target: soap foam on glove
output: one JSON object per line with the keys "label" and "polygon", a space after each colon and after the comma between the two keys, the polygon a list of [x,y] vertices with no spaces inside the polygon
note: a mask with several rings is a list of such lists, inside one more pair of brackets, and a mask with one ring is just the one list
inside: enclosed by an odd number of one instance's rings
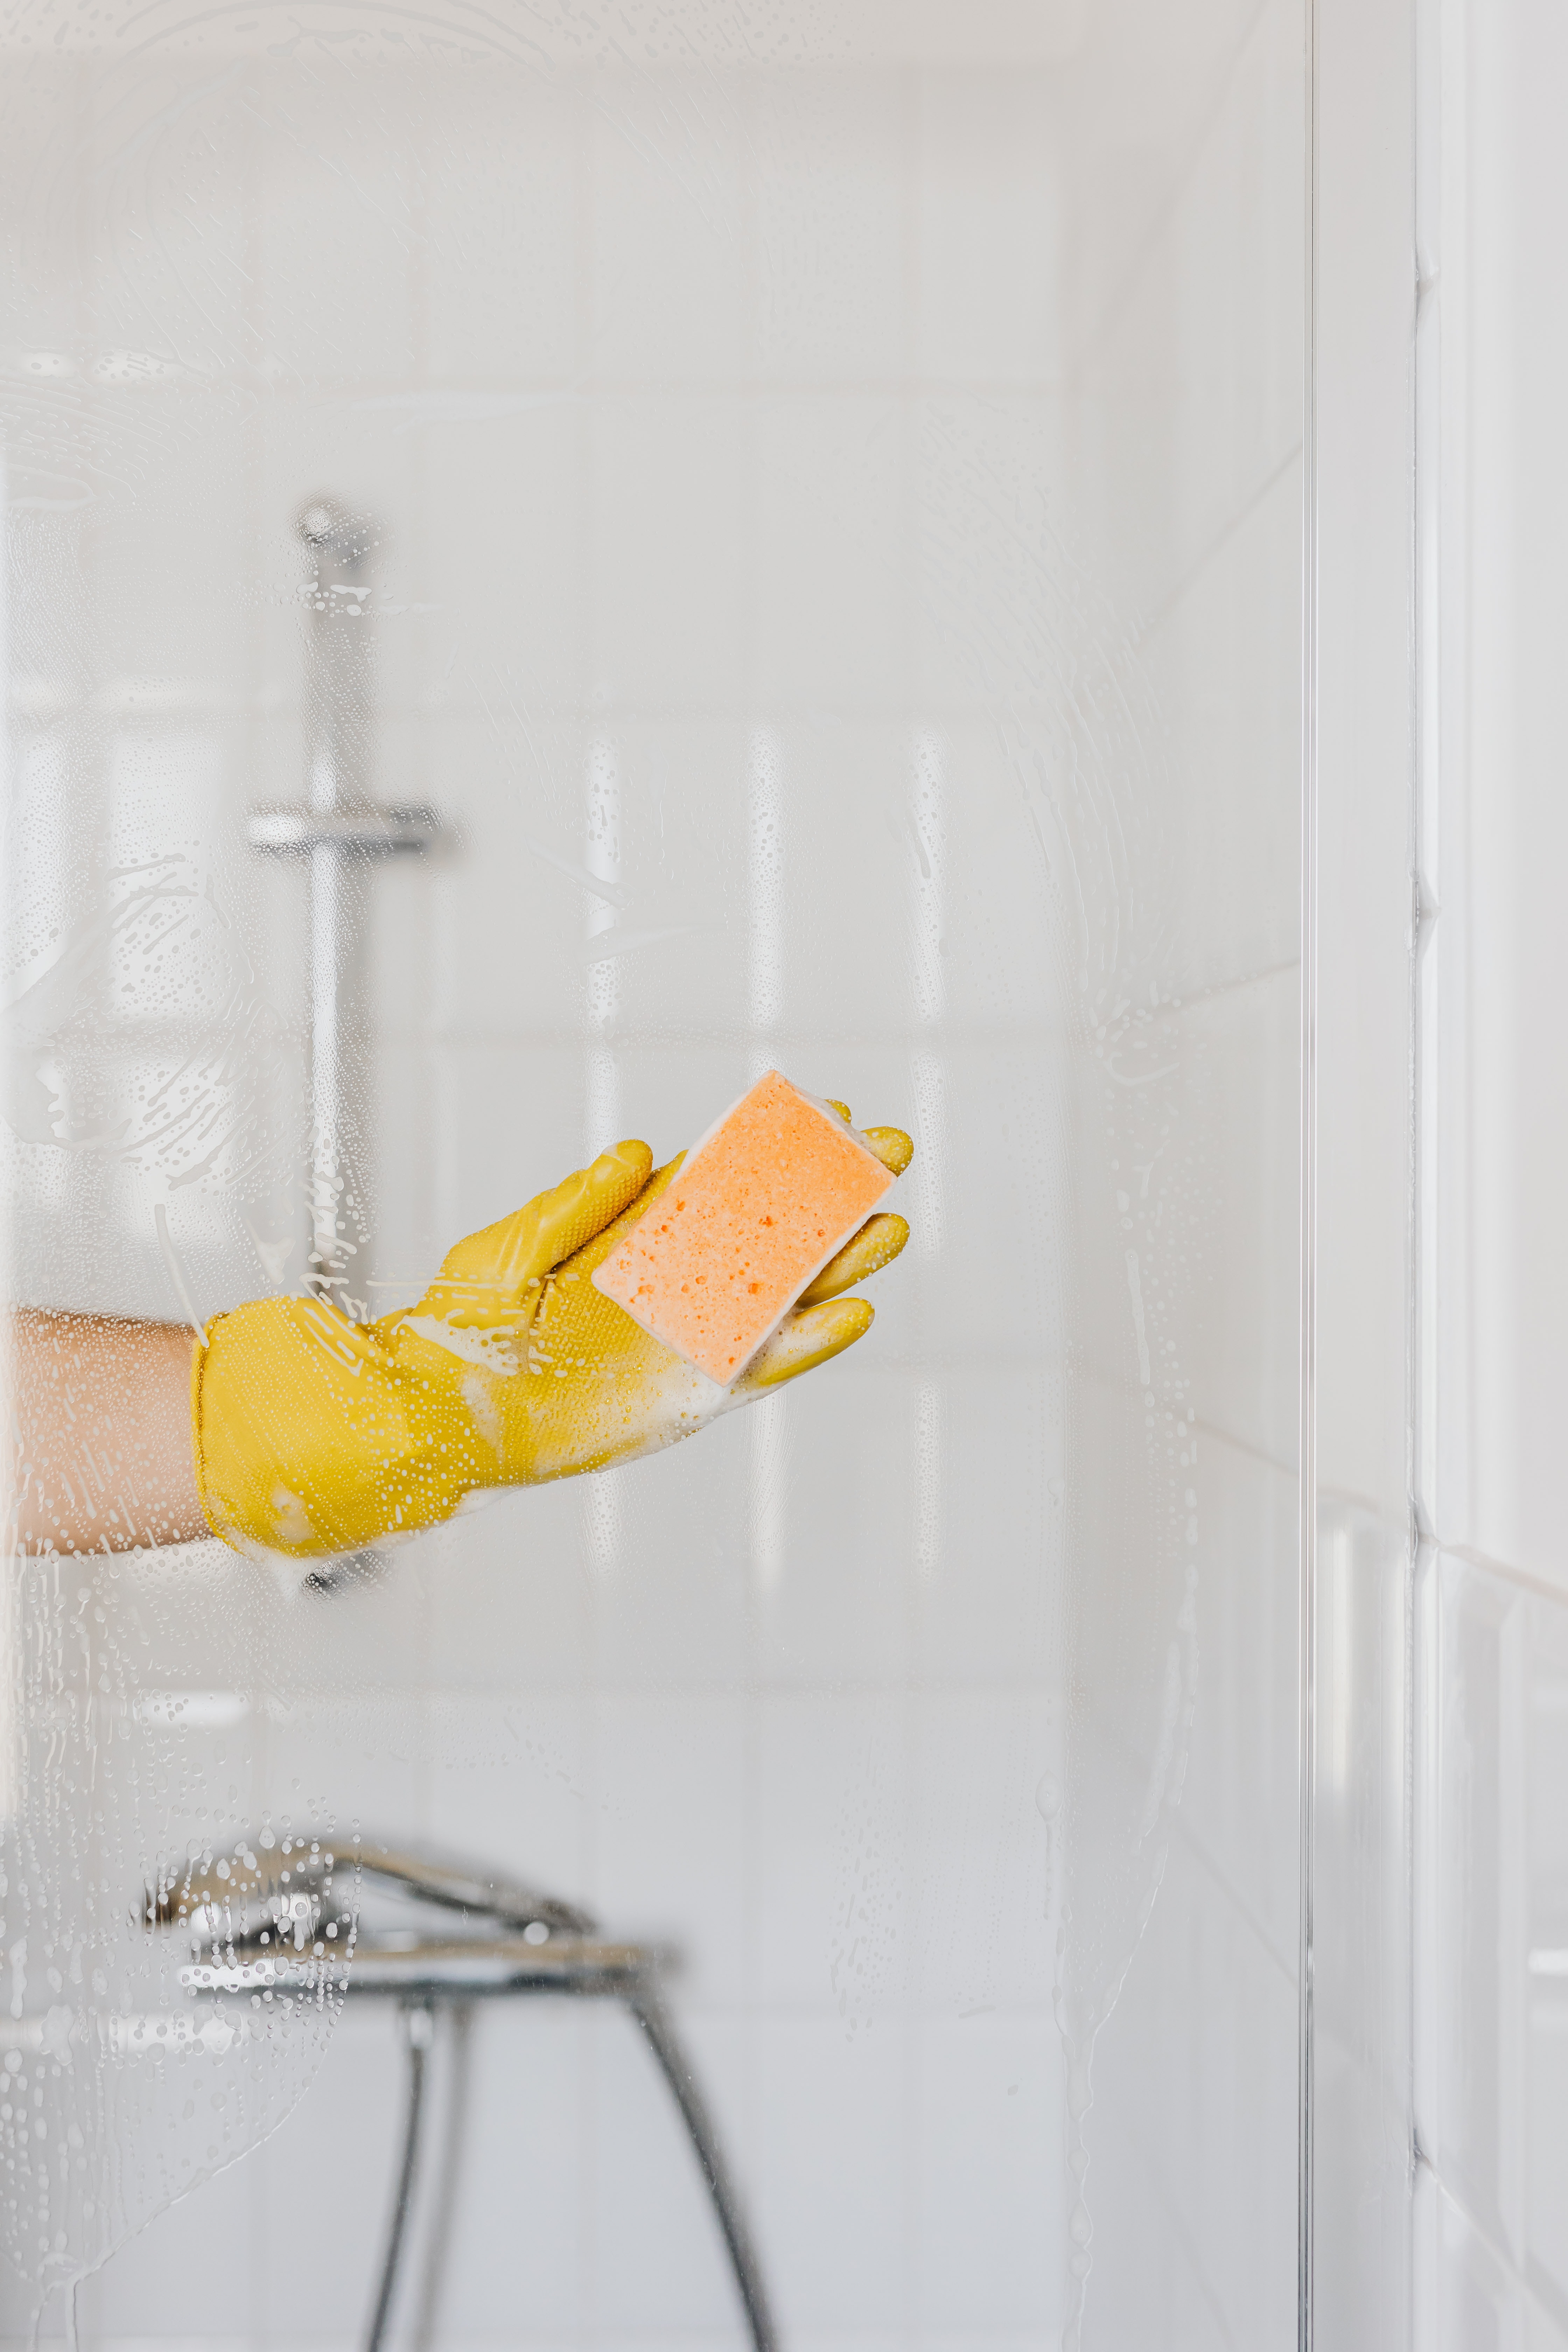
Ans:
{"label": "soap foam on glove", "polygon": [[[272,1296],[213,1318],[193,1354],[193,1444],[198,1489],[212,1529],[237,1549],[307,1558],[359,1549],[434,1526],[486,1492],[608,1467],[671,1444],[840,1353],[870,1328],[871,1303],[848,1292],[900,1254],[909,1235],[900,1215],[863,1212],[910,1162],[910,1139],[896,1128],[855,1133],[840,1106],[816,1104],[775,1076],[776,1117],[756,1126],[728,1112],[690,1158],[705,1189],[690,1189],[685,1156],[656,1171],[647,1144],[630,1139],[453,1248],[418,1304],[362,1326],[321,1297]],[[670,1200],[710,1202],[709,1223],[676,1212],[682,1248],[699,1277],[717,1267],[724,1281],[697,1281],[687,1297],[730,1292],[727,1311],[696,1342],[721,1341],[719,1381],[626,1311],[594,1278],[643,1227],[650,1243]]]}
{"label": "soap foam on glove", "polygon": [[676,1179],[632,1227],[592,1276],[595,1286],[652,1336],[725,1388],[739,1376],[819,1274],[881,1202],[896,1178],[834,1107],[803,1093],[776,1071],[769,1071],[720,1118],[687,1155]]}

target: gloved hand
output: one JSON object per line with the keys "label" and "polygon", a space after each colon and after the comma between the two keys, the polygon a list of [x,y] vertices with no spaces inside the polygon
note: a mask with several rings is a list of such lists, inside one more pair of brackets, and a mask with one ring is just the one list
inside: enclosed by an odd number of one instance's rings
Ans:
{"label": "gloved hand", "polygon": [[[192,1360],[193,1426],[197,1484],[209,1524],[235,1547],[310,1557],[350,1550],[443,1521],[475,1490],[539,1482],[627,1461],[672,1443],[834,1356],[862,1336],[874,1318],[868,1302],[841,1295],[899,1254],[909,1236],[902,1216],[878,1213],[846,1244],[730,1390],[721,1389],[652,1338],[594,1286],[588,1276],[679,1169],[684,1154],[655,1173],[647,1145],[627,1140],[510,1216],[458,1244],[418,1306],[361,1326],[319,1297],[276,1297],[251,1303],[215,1319]],[[913,1146],[900,1129],[871,1129],[865,1140],[896,1173],[910,1163]]]}

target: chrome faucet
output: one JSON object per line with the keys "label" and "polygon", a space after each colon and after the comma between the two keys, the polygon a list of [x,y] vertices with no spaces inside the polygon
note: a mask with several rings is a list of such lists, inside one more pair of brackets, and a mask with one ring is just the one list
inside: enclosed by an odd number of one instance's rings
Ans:
{"label": "chrome faucet", "polygon": [[[395,2000],[403,2013],[407,2074],[403,2140],[366,2352],[382,2352],[395,2298],[419,2166],[426,2060],[443,2011],[461,2020],[477,2000],[543,1995],[619,2000],[639,2028],[672,2095],[710,2198],[754,2352],[776,2352],[777,2340],[759,2261],[713,2122],[661,1993],[671,1956],[647,1947],[605,1940],[582,1908],[447,1855],[363,1839],[279,1842],[258,1831],[196,1864],[180,1862],[149,1880],[141,1907],[145,1929],[187,1935],[193,1954],[179,1980],[192,1999],[246,2000],[299,1992]],[[418,1924],[420,1911],[451,1920],[445,1934]]]}

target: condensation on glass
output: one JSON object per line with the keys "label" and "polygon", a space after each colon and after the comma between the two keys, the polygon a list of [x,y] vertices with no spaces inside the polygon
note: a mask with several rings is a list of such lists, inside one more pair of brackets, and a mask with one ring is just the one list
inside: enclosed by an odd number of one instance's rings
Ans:
{"label": "condensation on glass", "polygon": [[[1296,2291],[1296,1527],[1303,37],[1300,0],[778,6],[177,10],[16,10],[2,35],[7,1277],[18,1302],[179,1321],[328,1276],[361,1313],[411,1301],[451,1244],[624,1134],[674,1150],[768,1066],[914,1136],[910,1252],[873,1285],[879,1321],[854,1355],[651,1462],[527,1494],[324,1575],[217,1547],[9,1563],[5,1627],[0,2225],[17,2319],[90,2272],[81,2307],[109,2335],[210,2336],[213,2301],[169,2305],[168,2263],[190,2259],[267,2336],[361,2326],[378,2253],[400,2080],[394,2034],[332,1955],[291,2006],[203,2002],[156,1894],[264,1836],[341,1855],[348,1948],[354,1835],[438,1842],[679,1955],[668,1992],[735,2166],[782,2329],[793,2340],[1292,2343]],[[697,2174],[624,2026],[599,2005],[532,2002],[479,2016],[424,2310],[452,2335],[733,2331],[739,2317]]]}

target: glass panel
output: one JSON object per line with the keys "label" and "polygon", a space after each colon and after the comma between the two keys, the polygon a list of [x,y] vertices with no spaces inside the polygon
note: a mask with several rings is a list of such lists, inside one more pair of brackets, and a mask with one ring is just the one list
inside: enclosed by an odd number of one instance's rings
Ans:
{"label": "glass panel", "polygon": [[[1207,13],[1180,21],[1181,56],[1144,51],[1151,79],[1121,79],[1122,125],[1149,204],[1140,240],[1100,284],[1076,382],[1084,541],[1105,605],[1115,693],[1096,698],[1093,736],[1106,757],[1102,862],[1092,896],[1106,961],[1086,990],[1079,1103],[1076,1437],[1069,1863],[1058,1998],[1067,2050],[1069,2134],[1089,2161],[1070,2268],[1089,2257],[1083,2343],[1291,2345],[1296,2339],[1298,1880],[1297,1425],[1300,1370],[1300,603],[1290,583],[1300,552],[1304,60],[1300,14],[1285,7],[1237,26]],[[1079,237],[1106,217],[1097,185]]]}
{"label": "glass panel", "polygon": [[[5,1869],[18,2079],[4,2228],[17,2323],[83,2273],[89,2331],[132,2336],[363,2332],[374,2304],[405,2096],[425,2130],[392,2322],[441,2339],[740,2340],[742,2318],[804,2343],[1289,2344],[1296,2288],[1297,1503],[1302,14],[1298,1],[786,10],[320,9],[23,23],[0,63],[12,315],[5,327],[8,1276],[23,1323]],[[628,1136],[668,1160],[769,1068],[912,1137],[907,1252],[869,1281],[877,1323],[846,1356],[710,1422],[691,1442],[603,1468],[601,1347],[497,1369],[491,1326],[431,1282],[450,1247]],[[190,1327],[203,1333],[203,1447],[244,1424],[257,1499],[238,1550],[180,1520]],[[358,1403],[406,1345],[398,1407],[425,1446],[412,1484],[322,1485],[393,1439]],[[485,1508],[426,1508],[447,1448],[495,1414]],[[339,1355],[271,1358],[254,1333],[298,1329]],[[149,1876],[207,1926],[143,1917]]]}

